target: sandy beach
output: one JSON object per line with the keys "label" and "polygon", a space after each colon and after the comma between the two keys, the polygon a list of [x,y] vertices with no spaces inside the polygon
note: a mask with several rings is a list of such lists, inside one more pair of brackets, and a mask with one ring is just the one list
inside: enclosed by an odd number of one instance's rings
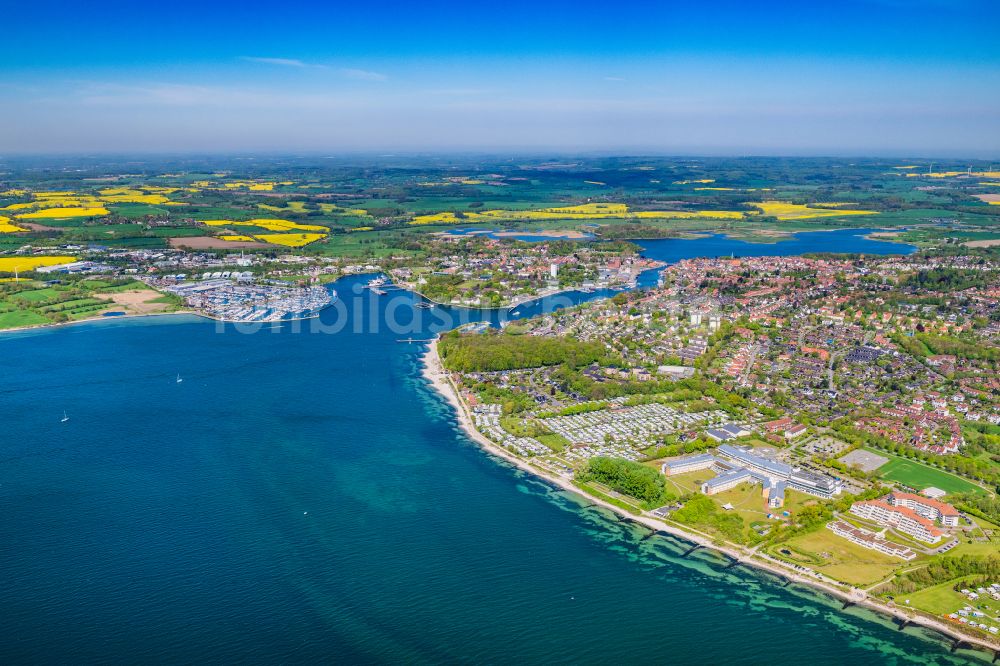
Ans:
{"label": "sandy beach", "polygon": [[431,342],[423,359],[422,374],[429,384],[451,404],[461,427],[468,436],[488,452],[569,492],[574,493],[623,517],[655,531],[662,532],[721,553],[742,564],[764,570],[790,581],[814,588],[841,601],[868,608],[903,621],[932,629],[967,645],[994,651],[1000,650],[1000,643],[964,633],[945,622],[913,610],[896,607],[868,596],[864,590],[842,586],[808,569],[798,570],[755,550],[720,545],[708,536],[680,528],[648,515],[635,515],[600,499],[584,493],[567,479],[540,469],[500,447],[480,433],[475,427],[469,410],[439,359],[436,339]]}

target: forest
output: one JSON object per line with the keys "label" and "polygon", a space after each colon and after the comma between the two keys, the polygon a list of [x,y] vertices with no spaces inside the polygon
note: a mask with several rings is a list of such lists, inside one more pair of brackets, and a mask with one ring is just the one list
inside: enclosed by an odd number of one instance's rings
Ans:
{"label": "forest", "polygon": [[482,334],[462,334],[454,331],[441,337],[439,344],[439,353],[447,370],[462,372],[481,372],[511,370],[564,364],[573,367],[581,367],[605,358],[606,350],[602,345],[592,342],[583,342],[569,338],[555,338],[513,335],[491,330]]}

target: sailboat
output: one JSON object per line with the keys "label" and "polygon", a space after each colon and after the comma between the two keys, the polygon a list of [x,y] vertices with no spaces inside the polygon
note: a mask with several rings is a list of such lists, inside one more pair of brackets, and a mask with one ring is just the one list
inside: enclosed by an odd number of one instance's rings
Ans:
{"label": "sailboat", "polygon": [[176,378],[176,383],[181,383],[183,380],[179,374],[178,374]]}
{"label": "sailboat", "polygon": [[69,420],[69,418],[65,410],[64,409],[64,414],[61,420],[61,422],[65,422]]}

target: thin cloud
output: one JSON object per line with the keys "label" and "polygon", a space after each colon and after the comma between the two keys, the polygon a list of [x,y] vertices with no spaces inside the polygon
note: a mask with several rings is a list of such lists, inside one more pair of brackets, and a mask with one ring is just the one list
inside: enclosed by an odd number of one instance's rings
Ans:
{"label": "thin cloud", "polygon": [[244,56],[242,59],[246,61],[262,64],[299,68],[318,67],[323,67],[322,65],[310,64],[298,59],[271,57],[266,57]]}
{"label": "thin cloud", "polygon": [[[275,57],[243,56],[242,60],[255,63],[275,66],[305,69],[307,68],[328,69],[327,65],[306,62],[300,59]],[[361,81],[386,81],[388,76],[379,72],[357,68],[339,68],[335,72],[344,78]]]}
{"label": "thin cloud", "polygon": [[384,81],[388,79],[387,75],[378,72],[361,69],[351,68],[342,68],[338,72],[346,78],[364,81]]}
{"label": "thin cloud", "polygon": [[612,76],[606,76],[602,78],[606,81],[613,82],[624,82],[628,80],[622,77]]}

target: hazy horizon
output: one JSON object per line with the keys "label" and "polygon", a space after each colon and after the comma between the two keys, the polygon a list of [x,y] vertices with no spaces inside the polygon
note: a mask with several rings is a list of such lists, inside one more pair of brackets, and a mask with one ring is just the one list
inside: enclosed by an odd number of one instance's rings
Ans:
{"label": "hazy horizon", "polygon": [[0,45],[0,154],[319,153],[323,152],[644,154],[649,155],[1000,158],[1000,41],[995,35],[1000,6],[984,0],[855,0],[811,3],[775,2],[719,2],[706,9],[683,3],[627,3],[610,11],[598,2],[508,3],[502,8],[435,3],[390,5],[378,12],[360,7],[298,6],[279,12],[255,0],[231,8],[205,7],[181,0],[165,12],[113,1],[95,10],[45,1],[6,8],[6,24],[16,27]]}

